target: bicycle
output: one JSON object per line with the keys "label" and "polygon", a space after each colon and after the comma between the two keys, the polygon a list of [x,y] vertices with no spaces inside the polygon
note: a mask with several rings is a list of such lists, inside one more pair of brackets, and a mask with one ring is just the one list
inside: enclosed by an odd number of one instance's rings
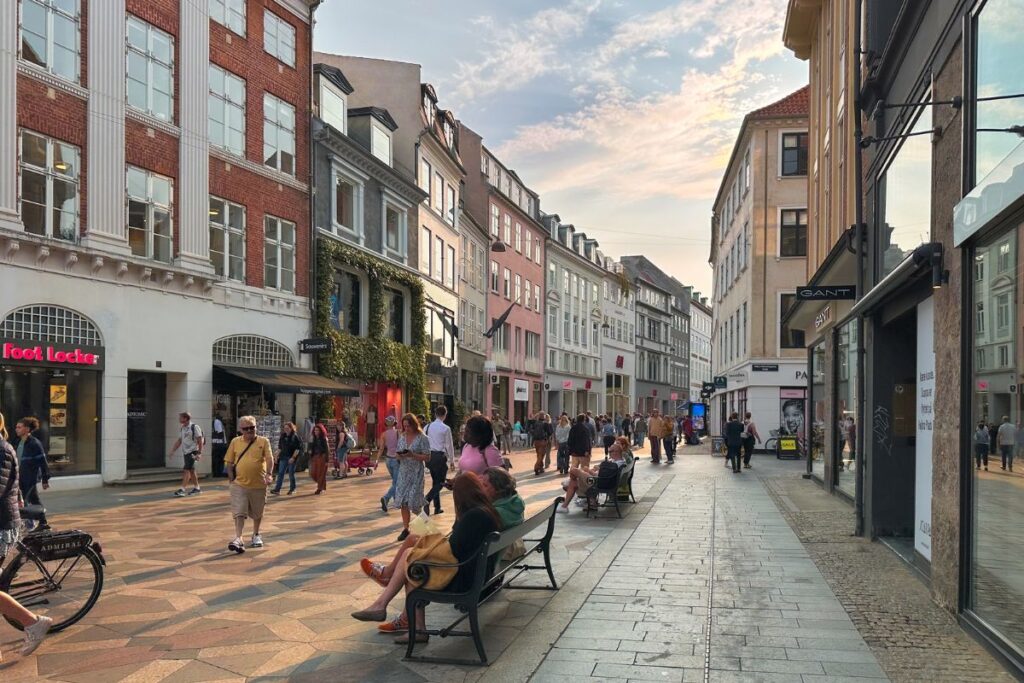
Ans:
{"label": "bicycle", "polygon": [[[49,632],[59,632],[81,620],[97,602],[103,586],[105,561],[100,544],[88,534],[79,530],[61,531],[37,530],[29,533],[17,543],[15,556],[0,572],[0,590],[9,594],[23,606],[32,611],[54,619]],[[26,509],[21,512],[28,519],[41,516],[41,512],[33,512]],[[20,631],[23,625],[9,618],[5,620]],[[0,567],[6,558],[0,557]]]}

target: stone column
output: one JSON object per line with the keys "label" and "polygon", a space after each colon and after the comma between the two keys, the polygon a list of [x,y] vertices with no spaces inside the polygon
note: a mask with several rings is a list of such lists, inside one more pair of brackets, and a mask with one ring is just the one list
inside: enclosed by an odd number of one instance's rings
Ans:
{"label": "stone column", "polygon": [[17,208],[17,108],[16,87],[17,82],[18,2],[0,2],[0,93],[5,93],[0,99],[0,228],[22,230]]}
{"label": "stone column", "polygon": [[179,71],[180,94],[179,203],[176,220],[179,239],[178,265],[213,274],[213,268],[209,256],[208,204],[209,190],[208,114],[209,18],[205,5],[194,0],[180,0],[180,33],[177,48]]}
{"label": "stone column", "polygon": [[89,89],[87,135],[88,213],[87,232],[83,242],[86,246],[126,255],[130,253],[127,238],[125,198],[126,173],[125,156],[126,24],[125,0],[105,0],[89,3],[88,40],[88,79]]}

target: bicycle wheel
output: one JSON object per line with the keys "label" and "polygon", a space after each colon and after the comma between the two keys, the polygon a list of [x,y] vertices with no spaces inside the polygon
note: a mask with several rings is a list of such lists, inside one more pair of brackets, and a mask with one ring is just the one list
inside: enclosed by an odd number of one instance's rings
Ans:
{"label": "bicycle wheel", "polygon": [[[65,559],[45,561],[23,553],[0,575],[0,590],[8,593],[27,609],[54,620],[49,632],[58,632],[78,622],[95,604],[102,589],[104,576],[101,560],[91,548],[85,548],[80,555]],[[19,630],[23,628],[19,623],[5,617],[10,624]]]}

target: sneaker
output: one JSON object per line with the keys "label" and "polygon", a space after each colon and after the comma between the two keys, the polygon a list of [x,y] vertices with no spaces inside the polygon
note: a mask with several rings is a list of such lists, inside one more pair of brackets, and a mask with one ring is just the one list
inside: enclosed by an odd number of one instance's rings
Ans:
{"label": "sneaker", "polygon": [[382,633],[392,634],[408,630],[408,621],[405,613],[404,612],[392,620],[378,625],[378,631]]}
{"label": "sneaker", "polygon": [[294,493],[295,489],[293,488],[288,490],[287,495],[291,495]]}
{"label": "sneaker", "polygon": [[398,542],[403,542],[409,535],[409,530],[406,528],[407,529],[403,529],[403,530],[397,538]]}
{"label": "sneaker", "polygon": [[381,497],[380,499],[381,507],[383,512],[387,513],[388,509],[387,505],[387,501],[385,497]]}
{"label": "sneaker", "polygon": [[51,618],[44,616],[40,616],[35,623],[25,628],[25,635],[24,644],[20,652],[22,656],[27,656],[36,650],[46,637],[52,622]]}
{"label": "sneaker", "polygon": [[240,554],[244,553],[245,549],[241,537],[237,537],[228,544],[228,549],[236,553]]}
{"label": "sneaker", "polygon": [[575,501],[576,506],[579,507],[583,507],[585,504],[585,499],[581,497],[577,497]]}
{"label": "sneaker", "polygon": [[362,558],[360,562],[360,568],[366,576],[382,586],[387,586],[388,582],[383,579],[383,573],[386,567],[383,563],[374,562],[367,558]]}
{"label": "sneaker", "polygon": [[262,548],[264,544],[260,535],[258,534],[253,534],[251,538],[250,545],[251,548]]}
{"label": "sneaker", "polygon": [[187,495],[191,496],[193,495],[197,495],[202,493],[201,489],[199,487],[195,487],[190,490]]}
{"label": "sneaker", "polygon": [[174,496],[179,497],[183,497],[187,495],[187,494],[184,488],[179,488],[174,494]]}
{"label": "sneaker", "polygon": [[566,514],[569,512],[569,508],[563,505],[558,505],[556,508],[556,513],[561,513]]}
{"label": "sneaker", "polygon": [[444,510],[440,508],[435,508],[433,515],[439,515],[444,513]]}

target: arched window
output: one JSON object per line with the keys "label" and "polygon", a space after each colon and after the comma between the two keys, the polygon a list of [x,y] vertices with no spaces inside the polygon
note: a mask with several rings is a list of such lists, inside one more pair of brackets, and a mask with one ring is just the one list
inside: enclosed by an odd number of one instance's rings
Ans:
{"label": "arched window", "polygon": [[292,354],[287,347],[269,338],[253,335],[237,335],[217,340],[213,346],[213,362],[217,364],[256,367],[294,367],[295,363]]}
{"label": "arched window", "polygon": [[103,345],[99,330],[93,322],[75,311],[60,306],[41,304],[22,307],[13,311],[0,324],[0,335],[5,337],[63,344],[73,344],[98,347]]}

